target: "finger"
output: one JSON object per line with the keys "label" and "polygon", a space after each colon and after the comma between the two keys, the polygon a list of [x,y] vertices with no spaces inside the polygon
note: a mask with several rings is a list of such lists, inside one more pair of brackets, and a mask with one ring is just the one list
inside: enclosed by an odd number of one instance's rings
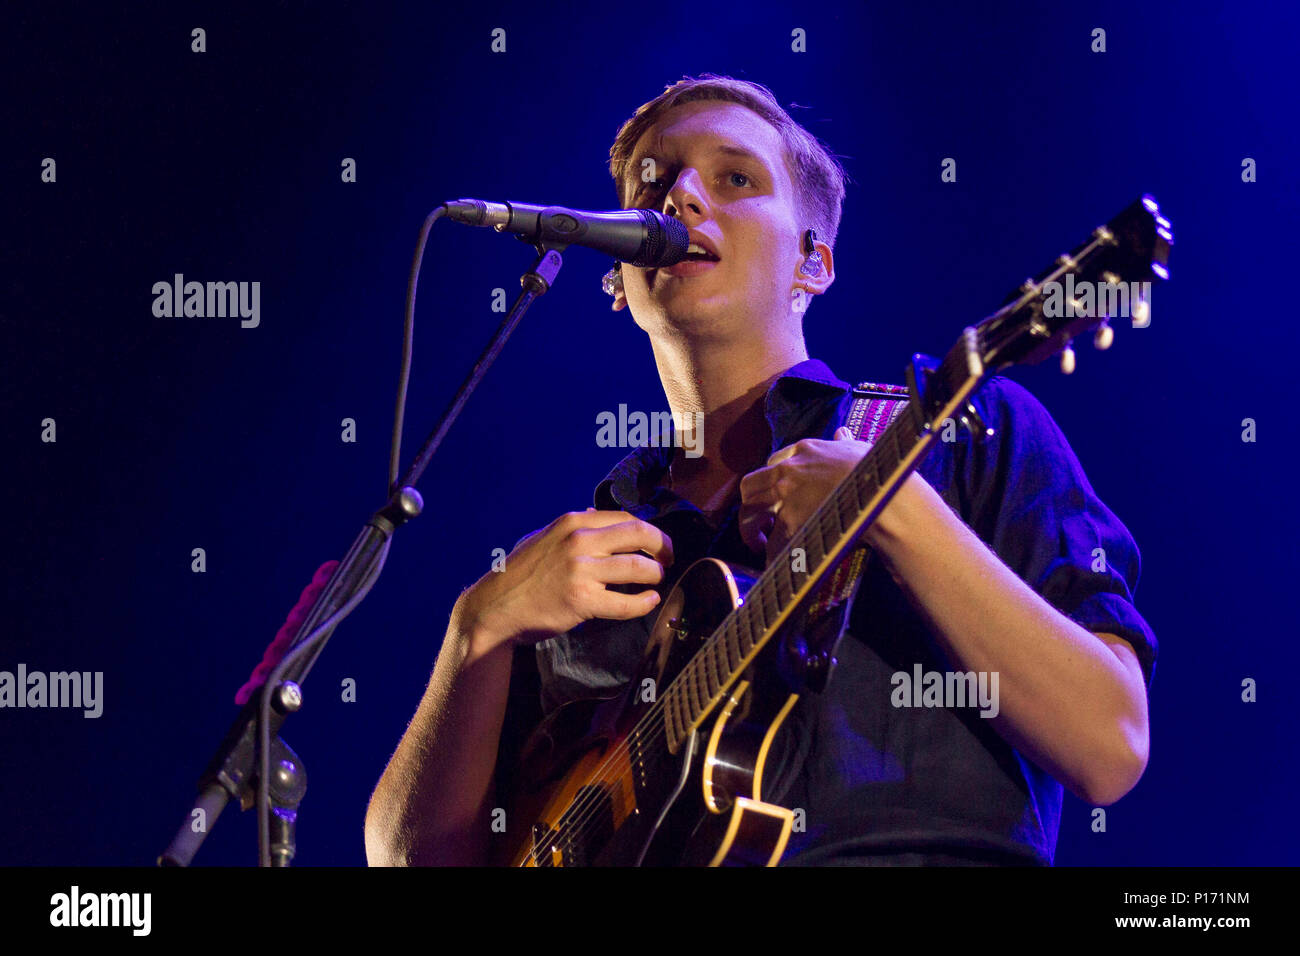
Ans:
{"label": "finger", "polygon": [[770,467],[793,456],[796,452],[796,445],[792,444],[784,447],[776,452],[768,458],[766,464]]}
{"label": "finger", "polygon": [[738,521],[740,535],[747,546],[757,553],[764,553],[766,548],[767,535],[776,522],[775,514],[766,509],[748,509],[742,506]]}
{"label": "finger", "polygon": [[783,473],[780,469],[770,466],[766,466],[749,473],[742,477],[740,484],[742,501],[747,501],[756,496],[764,493],[775,486]]}
{"label": "finger", "polygon": [[767,531],[768,547],[770,551],[779,551],[789,544],[795,534],[803,524],[804,520],[789,520],[793,516],[789,511],[776,517],[772,528]]}
{"label": "finger", "polygon": [[864,445],[868,452],[874,443],[863,441],[856,438],[852,430],[844,426],[840,426],[836,431],[834,438],[837,441],[857,441]]}
{"label": "finger", "polygon": [[552,525],[557,526],[567,525],[569,530],[602,528],[629,522],[636,522],[640,520],[633,515],[623,510],[606,510],[589,507],[583,512],[571,512],[560,516]]}
{"label": "finger", "polygon": [[782,522],[778,521],[767,535],[765,553],[769,563],[783,553],[793,539],[793,530],[785,528]]}
{"label": "finger", "polygon": [[553,521],[551,525],[557,525],[569,523],[576,527],[590,527],[606,525],[634,519],[634,517],[626,512],[617,510],[602,510],[589,506],[583,511],[569,512],[561,515]]}
{"label": "finger", "polygon": [[660,529],[642,520],[632,519],[600,528],[581,529],[574,533],[583,540],[584,553],[594,556],[607,556],[630,552],[643,551],[666,567],[673,565],[674,557],[671,539]]}
{"label": "finger", "polygon": [[646,584],[657,585],[663,581],[665,569],[662,564],[641,554],[617,554],[591,559],[591,571],[596,581],[607,584]]}
{"label": "finger", "polygon": [[766,556],[769,564],[783,551],[788,539],[779,533],[779,528],[774,528],[772,534],[767,538],[764,552]]}
{"label": "finger", "polygon": [[628,620],[644,616],[654,609],[660,602],[660,594],[654,590],[648,590],[633,594],[624,594],[614,591],[605,591],[593,601],[593,609],[597,617],[610,620]]}
{"label": "finger", "polygon": [[756,510],[767,510],[774,514],[778,511],[782,502],[779,490],[777,485],[773,484],[768,486],[756,489],[752,489],[747,493],[742,491],[741,508],[742,515]]}

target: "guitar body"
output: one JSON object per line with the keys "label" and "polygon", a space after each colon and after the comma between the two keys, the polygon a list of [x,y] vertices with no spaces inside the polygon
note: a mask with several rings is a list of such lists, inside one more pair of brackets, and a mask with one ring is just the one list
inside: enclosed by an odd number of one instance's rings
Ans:
{"label": "guitar body", "polygon": [[792,811],[763,801],[763,770],[777,733],[797,699],[781,676],[774,657],[784,644],[773,640],[713,706],[706,721],[671,751],[653,707],[659,689],[668,687],[707,639],[742,602],[755,578],[750,571],[707,557],[688,569],[661,608],[636,677],[619,697],[571,702],[553,713],[528,740],[522,753],[518,778],[523,782],[507,820],[528,820],[532,826],[512,844],[506,862],[518,866],[629,865],[775,865],[785,849],[793,821]]}

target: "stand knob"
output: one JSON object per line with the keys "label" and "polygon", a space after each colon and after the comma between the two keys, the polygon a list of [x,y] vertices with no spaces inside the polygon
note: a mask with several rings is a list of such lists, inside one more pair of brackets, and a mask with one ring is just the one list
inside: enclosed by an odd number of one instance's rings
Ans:
{"label": "stand knob", "polygon": [[411,486],[404,486],[400,491],[397,498],[400,509],[409,517],[416,517],[422,512],[423,506],[422,498],[416,489]]}
{"label": "stand knob", "polygon": [[272,702],[275,709],[281,713],[292,713],[297,711],[301,708],[303,701],[302,691],[299,685],[292,681],[284,681],[278,687]]}

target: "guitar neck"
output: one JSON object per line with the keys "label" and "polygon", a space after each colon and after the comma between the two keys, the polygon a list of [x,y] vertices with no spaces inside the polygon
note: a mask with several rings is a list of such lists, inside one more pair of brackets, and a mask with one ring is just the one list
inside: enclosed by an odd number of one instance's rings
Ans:
{"label": "guitar neck", "polygon": [[[1151,279],[1167,280],[1172,227],[1149,194],[1135,201],[1073,250],[1013,292],[1003,307],[975,327],[968,327],[925,384],[915,379],[908,386],[913,399],[779,556],[774,557],[738,608],[715,631],[659,698],[666,715],[667,741],[672,753],[702,723],[730,687],[861,537],[936,440],[936,424],[961,417],[971,395],[991,372],[1016,364],[1035,363],[1060,352],[1063,372],[1074,369],[1073,336],[1094,329],[1097,348],[1108,348],[1114,332],[1105,324],[1129,299],[1118,294],[1123,283],[1139,285],[1140,308],[1133,312],[1134,325],[1150,323],[1145,293]],[[1060,283],[1065,278],[1071,291],[1076,287],[1097,293],[1095,299],[1070,299],[1062,314]]]}
{"label": "guitar neck", "polygon": [[731,686],[788,620],[799,611],[820,582],[824,581],[883,510],[886,504],[924,457],[937,437],[931,421],[942,421],[961,407],[983,378],[982,369],[971,368],[971,376],[937,415],[928,420],[916,402],[910,400],[869,451],[778,555],[774,556],[739,606],[710,637],[662,695],[669,749],[675,753],[680,743],[701,724]]}

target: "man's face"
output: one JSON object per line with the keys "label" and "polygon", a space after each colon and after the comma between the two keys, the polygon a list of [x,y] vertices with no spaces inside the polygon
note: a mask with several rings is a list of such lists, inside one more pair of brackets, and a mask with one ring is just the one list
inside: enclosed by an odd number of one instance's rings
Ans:
{"label": "man's face", "polygon": [[[650,333],[681,334],[724,340],[792,320],[791,293],[801,256],[801,224],[796,221],[794,192],[778,132],[751,110],[730,102],[702,101],[673,107],[638,139],[623,194],[626,208],[648,208],[675,215],[719,259],[715,262],[688,261],[665,269],[645,269],[622,265],[626,300],[638,325]],[[647,175],[645,159],[654,160]]]}

